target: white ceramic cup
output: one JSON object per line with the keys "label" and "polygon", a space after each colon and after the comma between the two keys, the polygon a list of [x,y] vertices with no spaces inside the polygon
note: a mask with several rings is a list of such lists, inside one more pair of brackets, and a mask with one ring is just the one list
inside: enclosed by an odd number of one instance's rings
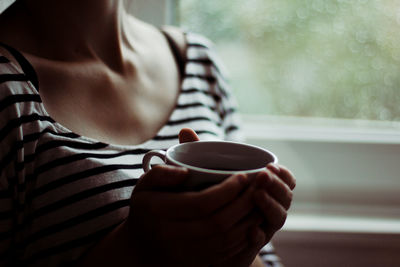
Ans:
{"label": "white ceramic cup", "polygon": [[155,156],[161,158],[166,164],[183,167],[189,169],[189,178],[184,186],[186,189],[199,190],[220,182],[226,178],[237,173],[245,173],[252,176],[261,171],[266,169],[267,163],[277,163],[278,159],[273,153],[265,149],[255,146],[241,143],[224,141],[198,141],[194,142],[184,143],[173,146],[166,151],[162,150],[153,150],[146,153],[143,159],[143,168],[145,172],[151,170],[151,159]]}

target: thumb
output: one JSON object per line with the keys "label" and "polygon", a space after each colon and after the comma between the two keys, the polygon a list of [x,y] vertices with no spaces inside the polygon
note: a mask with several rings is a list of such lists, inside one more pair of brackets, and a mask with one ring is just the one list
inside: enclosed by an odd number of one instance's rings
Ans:
{"label": "thumb", "polygon": [[158,165],[153,167],[153,168],[143,175],[141,177],[138,181],[134,189],[135,192],[142,191],[169,191],[177,188],[185,182],[188,175],[188,171],[186,168],[178,167],[167,165]]}
{"label": "thumb", "polygon": [[182,143],[198,141],[200,140],[198,136],[194,130],[189,128],[182,128],[179,134],[179,142]]}

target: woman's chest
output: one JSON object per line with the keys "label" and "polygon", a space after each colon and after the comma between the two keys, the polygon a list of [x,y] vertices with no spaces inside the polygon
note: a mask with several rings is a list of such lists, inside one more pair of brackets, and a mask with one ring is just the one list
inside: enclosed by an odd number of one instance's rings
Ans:
{"label": "woman's chest", "polygon": [[107,143],[131,145],[138,144],[152,138],[167,121],[174,109],[180,90],[180,83],[176,71],[166,71],[159,75],[157,73],[149,75],[145,72],[129,75],[120,75],[105,69],[92,67],[84,69],[80,67],[73,70],[54,71],[47,68],[39,68],[40,93],[43,101],[43,105],[52,118],[72,131],[81,135],[87,136]]}

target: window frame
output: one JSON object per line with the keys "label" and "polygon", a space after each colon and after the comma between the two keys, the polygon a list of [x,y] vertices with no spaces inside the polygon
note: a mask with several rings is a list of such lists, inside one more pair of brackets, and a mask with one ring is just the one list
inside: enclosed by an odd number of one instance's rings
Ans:
{"label": "window frame", "polygon": [[177,11],[177,4],[178,0],[125,0],[125,2],[128,12],[136,17],[154,25],[157,27],[167,24],[176,25],[178,16]]}

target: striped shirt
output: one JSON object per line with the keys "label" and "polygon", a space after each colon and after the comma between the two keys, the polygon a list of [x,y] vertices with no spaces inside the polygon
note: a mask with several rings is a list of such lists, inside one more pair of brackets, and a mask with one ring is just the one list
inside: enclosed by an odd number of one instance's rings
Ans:
{"label": "striped shirt", "polygon": [[[19,64],[14,63],[0,52],[0,228],[0,264],[39,266],[55,266],[70,265],[91,247],[125,219],[129,211],[129,202],[132,190],[142,173],[142,159],[144,154],[153,149],[166,149],[178,142],[178,134],[181,128],[188,127],[194,129],[202,140],[242,140],[236,106],[225,78],[223,70],[208,40],[199,35],[186,33],[188,47],[180,91],[176,106],[167,122],[152,139],[137,145],[122,145],[108,144],[74,133],[53,119],[42,104],[37,78],[31,65],[17,52],[7,48]],[[270,250],[263,253],[267,261],[275,257]]]}

